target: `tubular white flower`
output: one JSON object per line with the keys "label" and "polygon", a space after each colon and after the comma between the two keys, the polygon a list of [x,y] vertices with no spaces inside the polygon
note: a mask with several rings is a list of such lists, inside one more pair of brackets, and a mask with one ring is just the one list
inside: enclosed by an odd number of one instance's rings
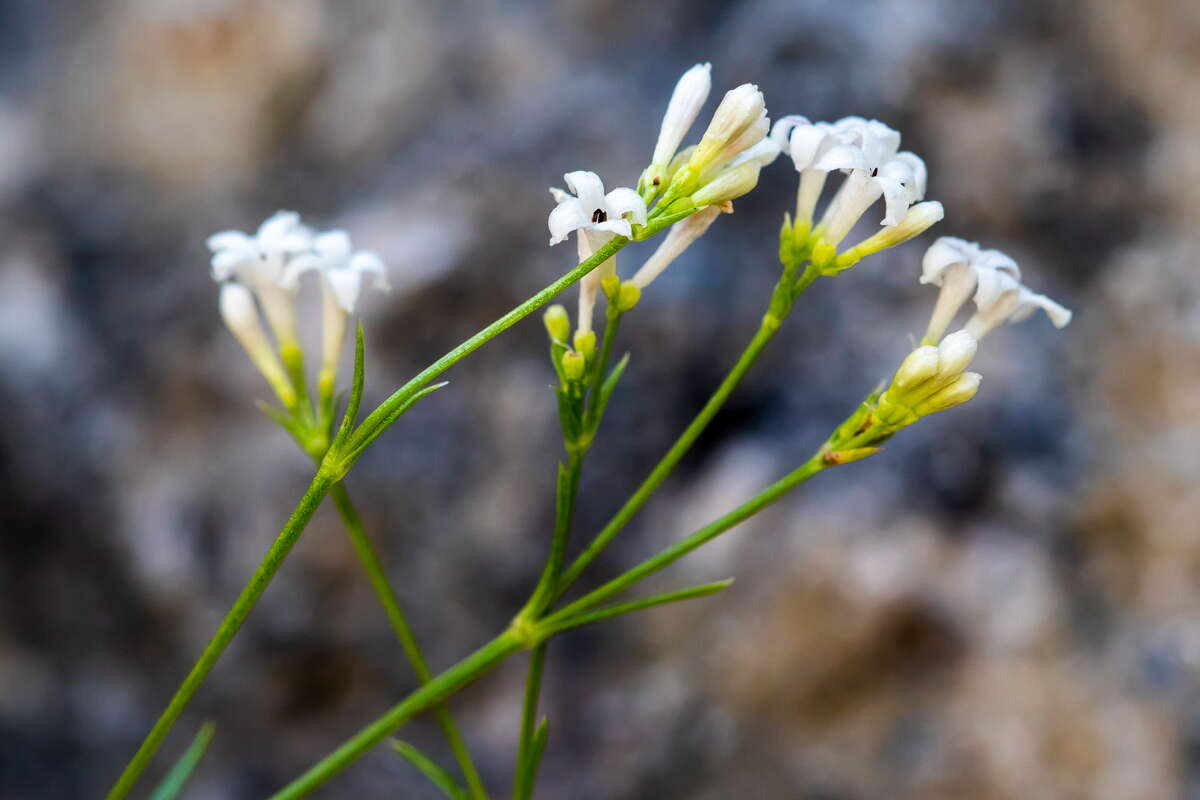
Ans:
{"label": "tubular white flower", "polygon": [[702,63],[694,66],[685,72],[675,87],[662,122],[658,139],[652,156],[652,167],[665,168],[673,158],[683,138],[694,122],[700,110],[706,101],[711,88],[711,63]]}
{"label": "tubular white flower", "polygon": [[206,244],[213,253],[211,265],[213,279],[221,283],[235,276],[257,293],[273,332],[281,347],[294,345],[296,341],[293,301],[293,293],[280,285],[288,258],[309,249],[312,241],[312,231],[300,223],[299,214],[289,211],[280,211],[263,222],[253,236],[237,231],[223,231],[209,237]]}
{"label": "tubular white flower", "polygon": [[954,237],[940,237],[927,251],[923,260],[921,283],[932,284],[941,288],[924,340],[936,343],[963,305],[982,283],[990,287],[998,286],[994,277],[997,273],[1018,282],[1020,278],[1020,270],[1015,261],[1002,252],[995,250],[983,250],[975,243]]}
{"label": "tubular white flower", "polygon": [[719,205],[711,205],[672,226],[663,241],[651,256],[633,276],[629,282],[640,289],[644,289],[693,243],[704,234],[722,212],[723,208]]}
{"label": "tubular white flower", "polygon": [[564,180],[571,193],[552,187],[550,191],[558,205],[549,214],[548,224],[551,235],[550,246],[562,242],[571,232],[586,230],[606,232],[632,238],[631,224],[646,224],[646,204],[632,188],[617,188],[605,194],[601,179],[591,171],[577,171],[564,174]]}
{"label": "tubular white flower", "polygon": [[848,125],[821,122],[813,123],[803,116],[790,115],[777,120],[770,136],[792,160],[800,176],[800,185],[797,196],[796,221],[805,226],[811,226],[814,212],[829,173],[834,170],[867,169],[866,156],[858,142],[859,138]]}
{"label": "tubular white flower", "polygon": [[382,259],[373,251],[355,251],[349,235],[343,229],[320,233],[312,239],[312,251],[290,260],[278,283],[287,291],[295,292],[300,278],[305,272],[314,271],[320,275],[323,299],[322,372],[331,379],[336,373],[346,326],[347,314],[354,312],[367,275],[375,275],[374,285],[385,292],[390,289]]}
{"label": "tubular white flower", "polygon": [[[554,245],[564,240],[572,232],[576,232],[579,258],[581,262],[589,258],[615,235],[632,237],[632,224],[646,224],[646,204],[636,191],[626,188],[617,188],[605,194],[601,179],[594,173],[587,171],[575,171],[564,175],[564,180],[572,195],[553,187],[549,190],[558,204],[551,212],[548,222],[551,235],[550,244]],[[580,284],[578,331],[586,333],[592,329],[593,309],[602,278],[608,275],[615,275],[615,259],[611,258],[582,278]]]}
{"label": "tubular white flower", "polygon": [[252,292],[241,284],[231,281],[222,283],[219,300],[219,311],[224,322],[237,339],[252,361],[270,384],[286,407],[294,406],[296,399],[294,391],[263,330]]}

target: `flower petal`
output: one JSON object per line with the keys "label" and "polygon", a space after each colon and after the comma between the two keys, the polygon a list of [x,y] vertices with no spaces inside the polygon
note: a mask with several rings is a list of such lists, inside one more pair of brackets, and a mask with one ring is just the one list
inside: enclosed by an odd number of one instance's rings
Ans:
{"label": "flower petal", "polygon": [[830,147],[818,156],[811,165],[813,168],[828,172],[841,169],[854,169],[868,171],[871,166],[862,149],[852,144],[838,144]]}
{"label": "flower petal", "polygon": [[610,232],[630,239],[632,235],[631,223],[627,220],[619,218],[611,218],[604,222],[595,224],[590,226],[594,230]]}
{"label": "flower petal", "polygon": [[312,247],[326,260],[328,268],[341,268],[347,266],[353,251],[353,245],[347,232],[343,230],[332,230],[318,235],[312,240]]}
{"label": "flower petal", "polygon": [[564,180],[569,190],[578,197],[584,206],[589,206],[589,214],[596,209],[603,207],[604,192],[603,183],[596,173],[588,171],[574,171],[564,175]]}
{"label": "flower petal", "polygon": [[1007,305],[1006,295],[1018,293],[1022,287],[1011,275],[1006,272],[984,267],[977,267],[977,274],[978,286],[973,300],[981,312],[986,312],[1004,300]]}
{"label": "flower petal", "polygon": [[257,249],[254,239],[243,232],[234,230],[227,230],[213,234],[206,239],[206,246],[212,251],[232,249],[244,250]]}
{"label": "flower petal", "polygon": [[1017,307],[1009,316],[1009,322],[1018,322],[1028,318],[1038,308],[1044,310],[1054,326],[1060,329],[1066,326],[1072,320],[1073,312],[1044,295],[1033,292],[1023,287]]}
{"label": "flower petal", "polygon": [[583,227],[590,223],[591,211],[586,211],[578,198],[568,198],[551,211],[548,220],[549,229],[551,236],[549,245],[554,245],[565,240],[570,233]]}
{"label": "flower petal", "polygon": [[955,265],[969,265],[977,248],[974,244],[956,237],[942,236],[927,249],[923,259],[920,283],[941,286],[948,269]]}
{"label": "flower petal", "polygon": [[351,269],[361,274],[372,273],[377,276],[376,285],[381,290],[390,290],[390,285],[387,278],[386,267],[380,256],[373,251],[365,250],[354,253],[349,263]]}
{"label": "flower petal", "polygon": [[613,189],[604,197],[605,205],[609,218],[624,218],[626,214],[630,214],[633,222],[639,224],[646,224],[647,212],[645,203],[636,191],[629,188],[622,187]]}
{"label": "flower petal", "polygon": [[353,312],[362,286],[362,273],[348,269],[327,270],[325,277],[339,305],[348,312]]}
{"label": "flower petal", "polygon": [[297,288],[300,277],[307,271],[327,272],[327,262],[320,256],[316,254],[302,254],[290,260],[281,273],[277,282],[280,287],[290,290]]}
{"label": "flower petal", "polygon": [[811,127],[811,123],[807,118],[800,115],[787,115],[776,120],[769,135],[772,140],[776,142],[784,153],[791,154],[789,147],[790,138],[796,128],[801,127]]}
{"label": "flower petal", "polygon": [[221,282],[229,279],[245,265],[255,265],[259,260],[251,251],[236,249],[223,249],[215,253],[211,259],[211,273],[214,280]]}

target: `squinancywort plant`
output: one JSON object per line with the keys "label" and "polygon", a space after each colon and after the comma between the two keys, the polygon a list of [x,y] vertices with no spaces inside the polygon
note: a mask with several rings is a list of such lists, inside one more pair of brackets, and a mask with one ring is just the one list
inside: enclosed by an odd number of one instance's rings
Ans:
{"label": "squinancywort plant", "polygon": [[[576,233],[580,264],[432,364],[395,392],[356,426],[364,375],[362,331],[358,329],[353,387],[340,426],[333,430],[338,345],[365,275],[383,276],[383,265],[371,254],[355,252],[344,232],[313,233],[288,211],[275,215],[252,236],[231,231],[212,237],[214,276],[223,281],[220,313],[275,392],[284,410],[271,412],[320,464],[314,482],[208,647],[108,797],[123,798],[232,636],[327,492],[331,494],[421,684],[418,689],[274,796],[299,798],[321,785],[422,711],[434,709],[455,754],[466,785],[409,744],[397,742],[394,749],[452,798],[488,796],[443,701],[521,649],[532,650],[512,789],[516,800],[529,799],[550,728],[538,715],[541,676],[549,638],[583,624],[722,591],[729,580],[624,602],[609,600],[755,514],[819,472],[870,456],[895,433],[930,414],[964,403],[979,390],[980,376],[967,370],[980,339],[1002,321],[1018,321],[1040,306],[1060,328],[1071,312],[1021,285],[1018,267],[1006,256],[957,239],[941,238],[926,253],[922,280],[942,288],[923,343],[905,358],[886,389],[873,392],[803,464],[743,504],[629,570],[564,604],[560,598],[640,510],[713,419],[787,317],[800,294],[820,276],[835,276],[872,254],[913,239],[943,217],[940,203],[923,201],[927,174],[919,157],[899,151],[900,134],[879,122],[852,117],[828,124],[785,116],[770,134],[762,92],[749,83],[727,92],[697,145],[678,149],[709,94],[712,68],[702,63],[685,72],[669,101],[657,144],[636,188],[605,191],[600,177],[588,171],[568,172],[548,221],[553,245]],[[431,676],[341,481],[364,449],[411,406],[438,386],[431,383],[439,374],[577,281],[582,282],[575,331],[565,307],[553,305],[544,312],[566,459],[558,468],[555,523],[545,567],[529,599],[505,631],[447,670]],[[642,292],[747,191],[782,150],[800,173],[795,215],[785,214],[778,249],[782,269],[757,332],[710,399],[625,504],[569,565],[565,557],[581,470],[629,357],[609,368],[618,322],[638,305]],[[308,402],[291,304],[300,274],[312,270],[322,279],[324,339],[316,409]],[[669,234],[629,280],[620,279],[614,257],[630,240],[643,240],[669,227]],[[858,219],[880,198],[886,209],[879,231],[847,249],[840,246]],[[846,176],[818,222],[814,215],[830,172]],[[977,309],[962,331],[942,336],[972,292]],[[602,342],[598,346],[593,307],[601,291],[607,300]],[[276,338],[277,353],[257,316],[256,297]]]}

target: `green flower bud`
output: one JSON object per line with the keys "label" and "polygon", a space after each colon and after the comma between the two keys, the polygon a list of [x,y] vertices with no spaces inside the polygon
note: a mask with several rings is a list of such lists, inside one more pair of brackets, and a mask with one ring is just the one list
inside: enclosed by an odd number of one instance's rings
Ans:
{"label": "green flower bud", "polygon": [[601,281],[601,288],[605,296],[610,302],[614,302],[619,292],[621,284],[620,278],[615,274],[608,274]]}
{"label": "green flower bud", "polygon": [[548,307],[543,316],[543,321],[549,336],[552,340],[565,343],[570,335],[570,323],[568,314],[565,308],[559,304],[555,304]]}
{"label": "green flower bud", "polygon": [[589,330],[585,332],[577,331],[574,337],[574,349],[586,359],[590,359],[595,352],[596,342],[596,336],[594,332]]}
{"label": "green flower bud", "polygon": [[583,377],[586,365],[585,357],[581,353],[572,351],[564,354],[561,363],[563,373],[567,380],[572,381],[578,381]]}
{"label": "green flower bud", "polygon": [[621,312],[626,312],[633,308],[639,302],[641,292],[640,288],[632,283],[627,282],[620,285],[616,301],[617,310]]}

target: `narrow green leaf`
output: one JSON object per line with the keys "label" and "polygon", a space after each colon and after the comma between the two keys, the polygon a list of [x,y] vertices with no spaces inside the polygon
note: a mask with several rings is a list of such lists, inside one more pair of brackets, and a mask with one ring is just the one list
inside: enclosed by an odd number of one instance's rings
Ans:
{"label": "narrow green leaf", "polygon": [[362,326],[360,322],[356,327],[355,358],[351,393],[347,408],[339,429],[336,439],[340,441],[345,438],[353,427],[360,407],[364,385],[365,367],[364,362],[365,358]]}
{"label": "narrow green leaf", "polygon": [[394,750],[417,769],[451,800],[470,800],[466,790],[457,783],[446,771],[413,745],[402,741],[392,739],[390,743]]}
{"label": "narrow green leaf", "polygon": [[548,720],[543,718],[533,735],[529,745],[529,749],[519,764],[515,790],[513,800],[530,800],[532,795],[541,758],[544,752],[548,737]]}
{"label": "narrow green leaf", "polygon": [[150,796],[150,800],[173,800],[183,788],[194,769],[205,753],[213,737],[215,730],[215,725],[212,721],[204,723],[189,747],[174,765],[163,780]]}
{"label": "narrow green leaf", "polygon": [[547,632],[549,636],[572,628],[626,614],[654,607],[712,595],[726,589],[734,580],[730,578],[724,580],[629,602],[606,607],[574,615],[554,623]]}
{"label": "narrow green leaf", "polygon": [[[410,409],[415,404],[433,392],[447,385],[449,381],[443,381],[423,389],[393,411],[391,415],[383,420],[378,427],[379,431],[384,430]],[[350,452],[347,457],[352,464],[372,441],[377,438],[376,434],[369,434],[360,438],[356,430],[354,434],[355,439],[362,442]]]}

